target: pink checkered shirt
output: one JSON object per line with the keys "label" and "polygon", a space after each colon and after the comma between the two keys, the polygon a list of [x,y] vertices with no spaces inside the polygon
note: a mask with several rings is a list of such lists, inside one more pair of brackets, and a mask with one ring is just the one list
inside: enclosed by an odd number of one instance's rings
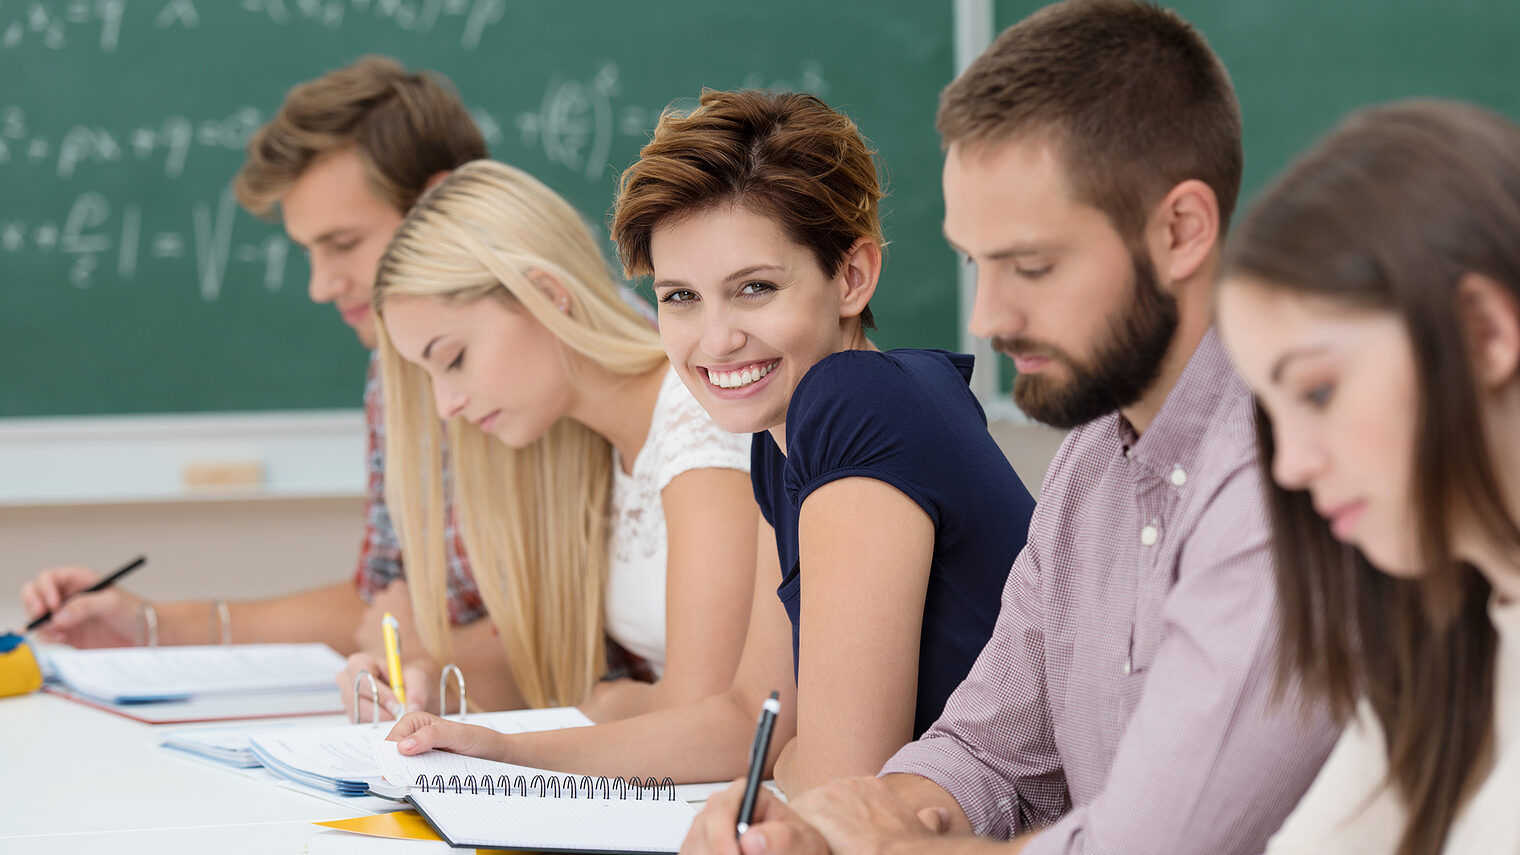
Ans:
{"label": "pink checkered shirt", "polygon": [[1259,852],[1311,783],[1337,735],[1321,709],[1309,710],[1293,695],[1281,706],[1270,702],[1275,651],[1275,589],[1249,393],[1235,375],[1215,334],[1208,332],[1150,428],[1139,438],[1117,412],[1078,428],[1066,439],[1047,474],[1025,546],[1008,578],[994,635],[939,719],[922,738],[899,751],[882,772],[927,776],[954,795],[978,834],[1003,838],[1045,827],[1024,854],[1224,855]]}

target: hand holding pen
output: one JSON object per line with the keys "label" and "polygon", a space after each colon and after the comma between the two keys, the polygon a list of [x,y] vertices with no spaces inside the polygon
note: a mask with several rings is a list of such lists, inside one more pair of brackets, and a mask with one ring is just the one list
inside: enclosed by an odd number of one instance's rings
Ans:
{"label": "hand holding pen", "polygon": [[22,587],[21,596],[24,609],[33,619],[27,628],[44,641],[63,643],[82,648],[131,646],[141,643],[143,600],[114,583],[146,562],[146,556],[140,556],[104,578],[84,567],[73,566],[50,568]]}

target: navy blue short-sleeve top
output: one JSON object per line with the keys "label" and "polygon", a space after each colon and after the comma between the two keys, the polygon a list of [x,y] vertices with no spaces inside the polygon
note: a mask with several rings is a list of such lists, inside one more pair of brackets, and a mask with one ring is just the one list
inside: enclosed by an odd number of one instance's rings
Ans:
{"label": "navy blue short-sleeve top", "polygon": [[[963,679],[993,631],[1006,578],[1025,541],[1034,502],[988,431],[985,414],[968,387],[974,357],[940,350],[902,349],[891,351],[845,351],[830,355],[811,368],[798,384],[787,411],[787,453],[783,455],[767,431],[753,435],[751,481],[763,516],[774,529],[783,572],[778,594],[791,620],[795,675],[798,654],[802,566],[799,561],[798,521],[802,504],[815,489],[849,476],[872,478],[895,487],[921,507],[933,523],[935,536],[921,633],[914,732],[915,739],[938,718],[950,694]],[[871,568],[861,567],[863,585]]]}

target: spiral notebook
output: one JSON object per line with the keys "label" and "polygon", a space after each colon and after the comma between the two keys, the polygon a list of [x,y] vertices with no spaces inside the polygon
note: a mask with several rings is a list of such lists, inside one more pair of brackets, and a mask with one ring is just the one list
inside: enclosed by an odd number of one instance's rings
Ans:
{"label": "spiral notebook", "polygon": [[558,775],[523,767],[523,774],[481,772],[508,766],[439,751],[407,758],[396,753],[395,744],[380,739],[375,745],[376,758],[387,779],[396,784],[399,774],[416,775],[406,782],[406,798],[449,845],[559,852],[585,852],[630,855],[634,853],[677,853],[697,813],[678,794],[670,781]]}

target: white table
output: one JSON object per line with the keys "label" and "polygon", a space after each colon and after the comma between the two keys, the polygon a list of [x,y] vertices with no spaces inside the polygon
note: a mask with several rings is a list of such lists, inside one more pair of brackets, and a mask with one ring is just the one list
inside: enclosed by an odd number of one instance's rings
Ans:
{"label": "white table", "polygon": [[[43,693],[0,699],[0,853],[29,853],[220,852],[299,853],[315,829],[311,822],[356,817],[369,811],[336,803],[318,794],[274,783],[263,770],[246,773],[203,762],[156,745],[164,726],[149,726]],[[337,723],[339,715],[303,718],[311,723]]]}

